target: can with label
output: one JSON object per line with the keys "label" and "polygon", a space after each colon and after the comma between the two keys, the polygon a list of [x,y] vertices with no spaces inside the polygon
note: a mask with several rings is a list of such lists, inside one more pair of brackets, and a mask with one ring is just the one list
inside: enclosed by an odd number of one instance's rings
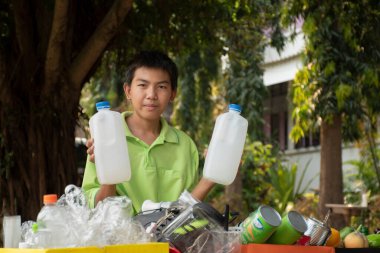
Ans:
{"label": "can with label", "polygon": [[273,233],[281,223],[281,217],[277,211],[273,208],[269,206],[262,205],[255,211],[248,216],[244,221],[242,225],[243,230],[241,234],[241,240],[242,244],[255,243],[264,243]]}
{"label": "can with label", "polygon": [[308,228],[305,220],[301,214],[296,211],[289,211],[282,219],[281,224],[273,235],[268,239],[267,243],[272,244],[292,245],[301,237]]}

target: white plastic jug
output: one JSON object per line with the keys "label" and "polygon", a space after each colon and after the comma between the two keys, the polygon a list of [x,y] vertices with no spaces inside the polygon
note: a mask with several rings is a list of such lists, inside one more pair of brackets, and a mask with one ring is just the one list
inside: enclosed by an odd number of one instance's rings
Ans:
{"label": "white plastic jug", "polygon": [[131,174],[131,170],[127,144],[125,132],[125,128],[123,119],[120,113],[110,110],[109,102],[105,101],[96,104],[98,112],[92,116],[89,123],[92,136],[94,140],[94,147],[95,161],[98,180],[102,184],[115,184],[127,181],[129,181]]}
{"label": "white plastic jug", "polygon": [[231,184],[234,180],[236,176],[243,151],[248,127],[248,121],[240,115],[241,111],[241,106],[234,104],[229,104],[229,111],[218,116],[216,120],[212,136],[207,153],[204,166],[203,173],[204,178],[206,178],[214,182],[225,185]]}

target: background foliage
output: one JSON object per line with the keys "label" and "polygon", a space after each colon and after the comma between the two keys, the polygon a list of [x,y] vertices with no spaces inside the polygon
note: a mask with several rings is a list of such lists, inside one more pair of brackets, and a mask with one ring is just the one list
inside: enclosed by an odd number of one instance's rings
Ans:
{"label": "background foliage", "polygon": [[[305,36],[304,67],[297,73],[292,86],[292,102],[294,107],[292,116],[295,123],[291,133],[292,139],[296,141],[304,135],[310,129],[314,130],[320,127],[321,145],[320,189],[319,210],[322,216],[326,211],[326,203],[343,203],[342,151],[342,141],[352,141],[360,139],[374,131],[377,117],[380,111],[380,104],[376,94],[380,94],[379,76],[380,72],[380,44],[377,38],[380,33],[380,2],[371,0],[355,1],[317,1],[289,0],[284,2],[283,20],[285,25],[293,24],[298,20],[303,20],[302,30]],[[336,227],[342,226],[344,222],[342,216],[332,219]],[[375,165],[376,175],[380,174],[379,169]],[[362,127],[368,124],[371,128]]]}
{"label": "background foliage", "polygon": [[376,94],[380,93],[379,77],[380,43],[376,36],[380,33],[380,6],[378,1],[326,1],[322,3],[318,1],[309,1],[291,0],[286,2],[284,10],[284,23],[288,26],[300,18],[304,19],[303,30],[306,41],[304,68],[298,72],[292,87],[292,96],[295,109],[292,114],[296,122],[291,135],[296,140],[303,136],[305,130],[320,123],[320,118],[329,120],[334,114],[340,114],[343,119],[343,135],[345,140],[349,141],[356,140],[363,136],[364,132],[361,124],[369,120],[373,123],[375,114],[380,113],[380,104]]}

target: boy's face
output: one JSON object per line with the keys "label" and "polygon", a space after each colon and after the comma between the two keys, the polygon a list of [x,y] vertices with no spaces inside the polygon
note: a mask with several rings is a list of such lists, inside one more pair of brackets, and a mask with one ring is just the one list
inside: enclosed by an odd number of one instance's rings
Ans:
{"label": "boy's face", "polygon": [[148,120],[158,120],[163,112],[164,112],[169,102],[175,98],[176,92],[172,88],[169,74],[165,71],[161,69],[155,68],[142,67],[135,70],[134,76],[131,84],[125,84],[124,89],[127,99],[130,100],[135,113],[142,118]]}

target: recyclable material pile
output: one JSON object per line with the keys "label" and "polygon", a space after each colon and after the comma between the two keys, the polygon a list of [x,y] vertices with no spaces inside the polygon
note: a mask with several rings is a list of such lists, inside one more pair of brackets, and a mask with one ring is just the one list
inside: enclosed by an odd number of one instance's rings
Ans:
{"label": "recyclable material pile", "polygon": [[44,195],[44,204],[35,221],[25,221],[21,227],[21,239],[18,248],[66,248],[96,246],[102,247],[110,245],[132,244],[154,242],[168,242],[170,246],[179,250],[183,253],[200,253],[204,252],[225,253],[238,252],[240,247],[240,231],[228,231],[225,227],[226,218],[208,204],[196,201],[186,190],[182,193],[178,201],[170,202],[154,203],[148,200],[143,207],[144,211],[133,217],[131,200],[126,197],[109,197],[98,203],[95,209],[89,209],[82,189],[73,185],[68,185],[65,190],[65,194],[58,199],[56,195]]}
{"label": "recyclable material pile", "polygon": [[151,237],[160,242],[169,242],[171,246],[183,253],[225,253],[240,252],[240,230],[237,231],[228,229],[228,212],[222,215],[210,205],[198,201],[193,198],[190,193],[184,191],[179,198],[178,201],[172,202],[153,203],[149,201],[145,201],[142,208],[142,212],[133,218],[138,221],[144,226]]}
{"label": "recyclable material pile", "polygon": [[132,219],[132,205],[130,200],[126,197],[110,197],[99,203],[96,208],[92,210],[88,208],[82,189],[73,185],[68,185],[65,189],[65,194],[61,196],[55,205],[47,206],[43,207],[37,217],[37,221],[27,221],[22,224],[20,248],[60,248],[71,247],[94,246],[101,246],[118,244],[139,243],[149,242],[151,239],[140,224]]}
{"label": "recyclable material pile", "polygon": [[268,244],[339,247],[354,248],[380,248],[380,234],[368,234],[368,230],[361,226],[355,230],[351,227],[347,227],[339,231],[326,225],[329,218],[329,212],[322,222],[312,217],[306,218],[296,211],[290,211],[281,217],[277,211],[271,207],[263,205],[253,212],[239,225],[235,227],[228,227],[231,216],[228,211],[223,215],[209,205],[195,200],[188,191],[183,192],[177,201],[156,203],[149,201],[144,202],[141,213],[133,216],[131,200],[126,197],[109,197],[98,203],[95,209],[89,209],[82,189],[73,185],[68,185],[65,190],[65,194],[56,201],[56,196],[44,196],[45,205],[38,214],[36,221],[27,221],[22,224],[19,248],[57,248],[99,246],[156,242],[166,242],[183,253],[200,253],[205,252],[226,253],[239,252],[241,244]]}

